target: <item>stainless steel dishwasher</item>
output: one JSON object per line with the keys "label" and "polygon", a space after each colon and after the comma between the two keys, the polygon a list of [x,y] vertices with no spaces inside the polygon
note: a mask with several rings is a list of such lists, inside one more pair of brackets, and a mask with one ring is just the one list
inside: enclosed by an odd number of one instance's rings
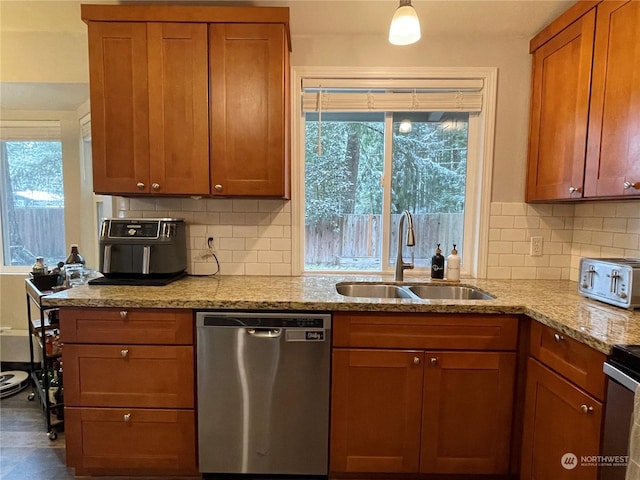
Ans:
{"label": "stainless steel dishwasher", "polygon": [[326,475],[328,470],[328,448],[331,315],[322,313],[249,313],[211,311],[196,313],[197,351],[198,444],[200,472],[215,474],[266,474]]}

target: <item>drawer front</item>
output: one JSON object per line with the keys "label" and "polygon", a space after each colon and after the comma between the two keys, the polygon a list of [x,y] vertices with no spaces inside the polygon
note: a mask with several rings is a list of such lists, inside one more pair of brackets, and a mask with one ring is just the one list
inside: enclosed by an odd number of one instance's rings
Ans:
{"label": "drawer front", "polygon": [[131,344],[178,345],[193,345],[193,316],[191,310],[137,309],[97,308],[60,308],[60,316],[61,334],[63,343]]}
{"label": "drawer front", "polygon": [[518,317],[506,315],[490,315],[418,314],[357,313],[338,312],[334,314],[333,335],[333,345],[337,347],[434,349],[516,350],[518,333]]}
{"label": "drawer front", "polygon": [[603,364],[606,359],[605,355],[588,346],[536,321],[532,321],[531,327],[530,354],[535,358],[599,399],[604,400],[605,384],[605,376],[603,372]]}
{"label": "drawer front", "polygon": [[128,345],[115,346],[109,345],[83,345],[67,344],[63,346],[65,403],[70,406],[194,408],[194,358],[193,347],[185,346],[150,346]]}
{"label": "drawer front", "polygon": [[137,474],[159,475],[186,474],[197,474],[196,452],[195,416],[193,410],[94,408],[83,408],[65,407],[65,435],[67,447],[67,465],[76,468],[76,475],[96,474],[100,475]]}

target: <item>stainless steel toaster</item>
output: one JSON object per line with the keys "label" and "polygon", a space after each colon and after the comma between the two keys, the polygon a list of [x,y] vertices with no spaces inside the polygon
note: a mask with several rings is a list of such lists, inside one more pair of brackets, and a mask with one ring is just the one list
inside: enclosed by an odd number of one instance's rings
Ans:
{"label": "stainless steel toaster", "polygon": [[640,308],[640,259],[628,258],[582,258],[579,267],[579,293],[587,297],[620,307],[629,309]]}

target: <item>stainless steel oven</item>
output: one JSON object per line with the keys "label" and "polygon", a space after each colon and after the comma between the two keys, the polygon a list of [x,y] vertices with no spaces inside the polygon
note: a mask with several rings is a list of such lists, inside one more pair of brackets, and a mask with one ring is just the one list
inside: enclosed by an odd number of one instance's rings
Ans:
{"label": "stainless steel oven", "polygon": [[[640,345],[616,345],[609,360],[605,362],[603,369],[607,377],[607,400],[605,410],[603,436],[601,452],[604,457],[613,456],[627,456],[629,452],[629,441],[634,403],[634,396],[640,382]],[[599,467],[599,480],[625,480],[626,466],[617,461],[612,465],[605,462]]]}

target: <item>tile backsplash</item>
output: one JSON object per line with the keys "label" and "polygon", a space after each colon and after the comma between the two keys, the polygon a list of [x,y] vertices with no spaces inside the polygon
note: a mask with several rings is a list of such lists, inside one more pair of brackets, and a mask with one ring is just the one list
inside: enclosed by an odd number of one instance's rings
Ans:
{"label": "tile backsplash", "polygon": [[217,266],[207,244],[207,238],[213,237],[212,249],[220,262],[220,273],[226,275],[258,275],[291,276],[291,215],[290,202],[277,199],[212,199],[172,198],[163,199],[127,198],[118,197],[116,201],[119,218],[179,217],[187,221],[189,273],[195,275],[209,275],[216,272]]}
{"label": "tile backsplash", "polygon": [[[577,281],[580,257],[640,257],[640,201],[634,200],[625,202],[595,202],[575,204],[535,204],[494,202],[491,206],[488,278],[513,279],[569,279]],[[530,241],[532,236],[541,236],[543,240],[543,256],[530,256]]]}
{"label": "tile backsplash", "polygon": [[[579,259],[584,256],[605,257],[640,257],[640,200],[621,202],[598,202],[574,204],[537,204],[493,202],[491,206],[487,277],[497,279],[566,279],[577,280]],[[116,202],[118,216],[122,218],[178,217],[187,220],[188,236],[189,273],[196,275],[210,275],[216,271],[217,265],[207,246],[207,238],[213,237],[213,249],[219,261],[221,274],[292,276],[292,224],[291,205],[289,201],[276,199],[218,199],[166,198],[154,199],[117,197]],[[543,237],[543,256],[530,256],[530,241],[532,236]]]}

